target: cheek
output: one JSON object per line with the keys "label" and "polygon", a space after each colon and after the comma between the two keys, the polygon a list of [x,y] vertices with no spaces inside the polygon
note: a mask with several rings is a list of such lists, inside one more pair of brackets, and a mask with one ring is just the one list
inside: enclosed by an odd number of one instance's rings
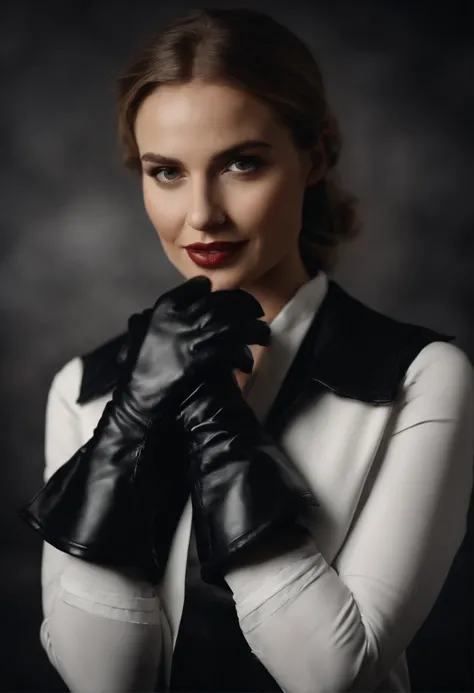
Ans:
{"label": "cheek", "polygon": [[173,211],[173,205],[165,204],[157,193],[155,189],[146,182],[143,185],[143,199],[146,212],[151,222],[163,240],[171,240],[174,234],[174,230],[177,225],[177,218],[176,211]]}
{"label": "cheek", "polygon": [[260,227],[263,238],[279,239],[279,243],[283,238],[292,238],[298,234],[301,220],[302,200],[302,192],[298,182],[292,183],[291,178],[287,175],[273,180],[253,203],[247,206],[248,213],[253,216],[254,225]]}
{"label": "cheek", "polygon": [[154,195],[149,182],[145,179],[142,184],[142,192],[144,204],[145,209],[148,216],[153,224],[155,219],[158,215],[159,206],[156,201],[156,196]]}

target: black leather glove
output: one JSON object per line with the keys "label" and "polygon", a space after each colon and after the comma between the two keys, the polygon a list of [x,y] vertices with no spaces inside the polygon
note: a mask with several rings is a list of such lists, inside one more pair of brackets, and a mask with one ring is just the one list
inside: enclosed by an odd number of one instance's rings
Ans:
{"label": "black leather glove", "polygon": [[[40,533],[44,540],[64,552],[93,562],[142,567],[149,579],[159,580],[163,573],[173,535],[188,493],[185,475],[189,458],[182,441],[182,431],[175,431],[175,407],[215,365],[216,360],[247,372],[252,368],[251,354],[245,344],[266,343],[269,327],[255,318],[264,315],[260,305],[250,294],[240,290],[212,292],[210,280],[203,276],[194,278],[161,296],[152,309],[129,319],[129,350],[120,379],[111,399],[107,404],[91,439],[66,463],[58,469],[28,505],[20,510],[21,518]],[[231,324],[227,318],[230,312],[234,316]]]}
{"label": "black leather glove", "polygon": [[240,389],[230,373],[223,371],[202,384],[182,403],[179,421],[187,433],[191,458],[189,472],[197,550],[201,565],[202,580],[225,587],[223,576],[237,556],[239,561],[250,548],[271,535],[290,536],[294,528],[297,537],[303,536],[306,530],[297,523],[299,518],[304,520],[305,512],[318,505],[291,463],[259,422],[249,406],[242,397]]}

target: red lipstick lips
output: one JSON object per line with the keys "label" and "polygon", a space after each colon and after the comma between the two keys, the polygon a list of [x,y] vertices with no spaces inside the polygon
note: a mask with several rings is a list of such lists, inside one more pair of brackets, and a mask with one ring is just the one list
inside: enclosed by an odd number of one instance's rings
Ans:
{"label": "red lipstick lips", "polygon": [[232,242],[220,242],[200,243],[191,244],[185,247],[186,251],[193,262],[199,266],[210,268],[231,263],[236,257],[239,251],[248,241]]}
{"label": "red lipstick lips", "polygon": [[237,244],[238,246],[246,241],[235,242],[215,241],[217,242],[205,243],[196,243],[185,246],[187,250],[190,249],[199,251],[220,250],[225,250],[234,248]]}

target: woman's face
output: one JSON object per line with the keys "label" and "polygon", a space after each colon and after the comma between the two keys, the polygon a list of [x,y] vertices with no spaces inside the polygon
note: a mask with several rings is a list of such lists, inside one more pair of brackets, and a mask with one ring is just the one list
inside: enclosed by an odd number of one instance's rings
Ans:
{"label": "woman's face", "polygon": [[[213,289],[245,288],[255,295],[284,291],[290,286],[303,284],[308,278],[299,254],[298,241],[305,187],[316,183],[322,175],[322,156],[314,165],[309,153],[295,149],[289,130],[280,125],[266,104],[244,92],[224,84],[196,82],[181,85],[160,86],[145,99],[138,111],[135,126],[135,134],[141,159],[144,202],[147,213],[158,234],[166,255],[185,278],[203,274],[211,279]],[[189,256],[185,248],[188,244],[243,240],[247,241],[230,262],[210,268],[199,267]],[[259,146],[241,145],[248,140],[261,141]]]}

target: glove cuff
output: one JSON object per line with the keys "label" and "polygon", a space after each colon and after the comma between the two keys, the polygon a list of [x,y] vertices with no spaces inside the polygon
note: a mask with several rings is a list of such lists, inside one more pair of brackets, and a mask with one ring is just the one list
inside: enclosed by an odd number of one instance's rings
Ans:
{"label": "glove cuff", "polygon": [[[271,447],[266,440],[264,444],[255,444],[244,456],[240,454],[233,462],[225,462],[219,470],[217,455],[215,470],[203,477],[199,473],[200,465],[191,459],[192,491],[193,514],[197,549],[202,569],[202,577],[206,582],[221,584],[222,577],[236,557],[244,556],[247,550],[271,535],[276,534],[296,525],[299,517],[303,516],[307,508],[308,496],[300,492],[281,471],[283,453],[275,447]],[[206,455],[209,451],[200,450],[193,455]]]}
{"label": "glove cuff", "polygon": [[269,434],[260,424],[251,408],[243,399],[236,383],[227,373],[201,383],[182,403],[179,419],[189,437],[190,467],[189,471],[197,549],[202,569],[203,581],[222,584],[222,577],[231,561],[268,535],[295,525],[299,516],[303,516],[309,505],[317,504],[294,467]]}
{"label": "glove cuff", "polygon": [[188,494],[184,484],[187,462],[178,445],[172,447],[170,431],[164,432],[161,420],[148,427],[147,434],[139,438],[134,430],[128,441],[123,433],[121,413],[117,416],[109,402],[92,438],[74,454],[72,458],[58,469],[29,503],[18,512],[20,518],[41,535],[44,541],[64,552],[82,559],[104,564],[134,566],[142,569],[146,577],[157,582],[163,574],[173,534]]}

